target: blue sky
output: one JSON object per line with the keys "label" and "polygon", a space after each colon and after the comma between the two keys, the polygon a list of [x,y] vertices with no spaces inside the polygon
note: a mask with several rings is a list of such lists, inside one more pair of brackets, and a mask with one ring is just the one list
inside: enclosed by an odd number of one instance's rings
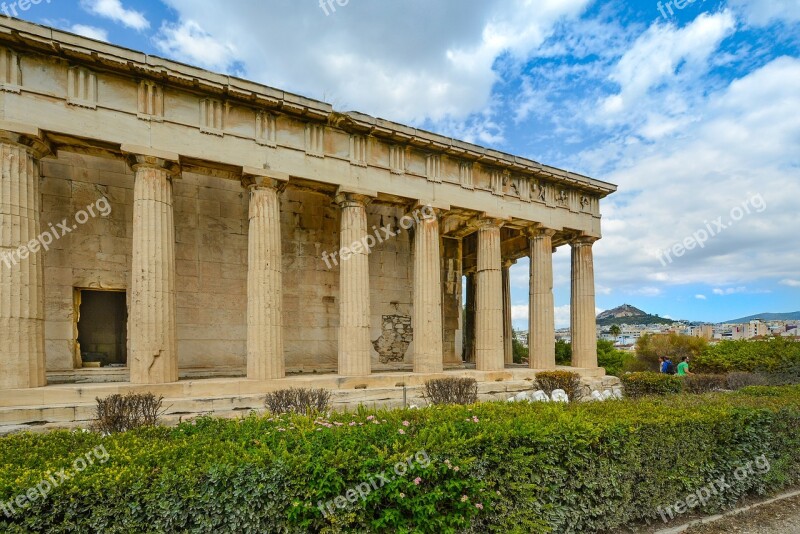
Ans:
{"label": "blue sky", "polygon": [[[719,321],[759,312],[800,311],[800,0],[679,0],[675,2],[563,0],[413,0],[389,2],[373,0],[333,0],[321,7],[318,0],[162,0],[44,0],[16,13],[19,17],[218,71],[227,72],[332,103],[338,110],[356,110],[436,131],[616,183],[621,189],[602,203],[604,237],[595,247],[598,310],[628,302],[649,312],[676,318]],[[557,325],[569,323],[569,249],[563,246],[554,257]],[[528,262],[522,261],[512,268],[514,317],[516,326],[526,327]],[[678,243],[692,249],[664,255]]]}

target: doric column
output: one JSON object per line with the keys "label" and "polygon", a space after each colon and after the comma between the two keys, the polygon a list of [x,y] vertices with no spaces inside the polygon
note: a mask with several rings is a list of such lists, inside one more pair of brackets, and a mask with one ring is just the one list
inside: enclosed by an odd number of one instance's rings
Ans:
{"label": "doric column", "polygon": [[513,364],[513,329],[511,307],[510,267],[515,261],[504,261],[502,265],[503,301],[503,325],[504,347],[504,360],[505,364]]}
{"label": "doric column", "polygon": [[133,212],[133,244],[129,326],[130,348],[129,366],[131,384],[150,384],[174,382],[178,380],[178,362],[176,345],[175,236],[173,217],[172,179],[179,171],[175,160],[146,155],[134,155],[129,159],[135,174]]}
{"label": "doric column", "polygon": [[596,239],[591,237],[579,237],[572,242],[571,263],[571,316],[572,366],[580,368],[597,368],[595,294],[592,245]]}
{"label": "doric column", "polygon": [[2,168],[0,179],[0,390],[38,387],[46,385],[44,341],[44,302],[43,257],[39,240],[40,225],[39,159],[50,152],[37,130],[28,135],[0,130],[0,161]]}
{"label": "doric column", "polygon": [[476,369],[483,371],[495,371],[504,369],[503,310],[500,222],[492,219],[483,219],[478,230],[477,263],[476,326]]}
{"label": "doric column", "polygon": [[531,369],[552,369],[556,368],[555,357],[555,338],[552,252],[552,237],[556,231],[540,228],[529,230],[530,262],[529,308],[529,331],[528,335],[529,357],[529,364]]}
{"label": "doric column", "polygon": [[413,318],[412,322],[414,346],[414,373],[437,373],[443,370],[442,290],[441,277],[441,258],[438,213],[430,217],[421,217],[415,228],[414,239]]}
{"label": "doric column", "polygon": [[275,179],[245,176],[243,183],[249,190],[248,272],[247,285],[247,378],[261,380],[283,378],[285,374],[283,335],[282,259],[279,191],[283,184]]}
{"label": "doric column", "polygon": [[370,317],[370,298],[368,252],[364,246],[351,246],[360,242],[368,234],[366,208],[368,197],[350,193],[339,193],[335,199],[341,208],[340,261],[340,322],[338,334],[338,374],[345,376],[364,376],[370,374],[371,366]]}

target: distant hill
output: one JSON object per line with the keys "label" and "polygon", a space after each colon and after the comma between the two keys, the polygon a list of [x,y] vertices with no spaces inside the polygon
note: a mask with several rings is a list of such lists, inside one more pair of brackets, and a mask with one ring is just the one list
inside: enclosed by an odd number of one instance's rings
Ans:
{"label": "distant hill", "polygon": [[672,324],[676,321],[649,314],[631,305],[624,304],[613,309],[604,311],[597,316],[597,324],[601,326],[605,326],[625,324]]}
{"label": "distant hill", "polygon": [[747,323],[753,320],[760,319],[766,321],[773,321],[800,320],[800,310],[795,312],[781,313],[764,313],[727,321],[723,321],[722,323],[737,324]]}

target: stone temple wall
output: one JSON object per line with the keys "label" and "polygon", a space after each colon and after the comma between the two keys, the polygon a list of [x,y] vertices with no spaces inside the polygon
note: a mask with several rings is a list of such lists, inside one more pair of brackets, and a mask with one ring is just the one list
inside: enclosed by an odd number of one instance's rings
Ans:
{"label": "stone temple wall", "polygon": [[[245,367],[246,341],[248,194],[238,181],[185,172],[173,183],[175,232],[178,362],[181,368]],[[76,289],[126,290],[130,283],[134,175],[123,161],[66,153],[42,161],[42,232],[66,219],[71,227],[77,212],[106,198],[111,209],[109,216],[92,217],[55,241],[45,253],[46,339],[47,370],[70,370],[81,364],[76,356]],[[287,370],[335,371],[337,362],[337,331],[339,319],[339,267],[334,261],[324,262],[322,253],[339,251],[339,209],[330,194],[290,188],[281,192],[281,222],[284,282],[284,332]],[[411,362],[412,264],[410,231],[398,231],[397,236],[377,241],[369,257],[371,296],[371,339],[381,351],[373,350],[373,365],[378,368]],[[389,226],[397,232],[404,209],[386,204],[368,205],[368,228]]]}

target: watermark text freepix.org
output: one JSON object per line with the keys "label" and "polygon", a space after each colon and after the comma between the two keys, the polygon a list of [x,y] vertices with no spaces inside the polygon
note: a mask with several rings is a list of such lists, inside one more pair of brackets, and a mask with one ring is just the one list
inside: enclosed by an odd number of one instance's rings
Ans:
{"label": "watermark text freepix.org", "polygon": [[697,230],[685,238],[681,242],[677,242],[666,250],[659,250],[657,256],[664,267],[673,262],[675,257],[681,257],[688,251],[697,247],[704,248],[706,243],[710,238],[715,237],[749,214],[753,211],[760,213],[766,209],[767,205],[765,200],[759,193],[744,201],[740,206],[733,207],[729,214],[730,219],[726,222],[722,215],[711,221],[704,221],[705,227]]}
{"label": "watermark text freepix.org", "polygon": [[320,499],[317,504],[318,509],[322,512],[323,516],[327,518],[329,514],[335,514],[335,508],[343,509],[350,503],[354,503],[360,498],[365,501],[367,497],[372,491],[379,489],[395,480],[395,476],[400,477],[405,476],[409,470],[414,468],[415,463],[419,465],[424,469],[428,467],[432,462],[427,452],[423,450],[407,457],[405,461],[397,462],[393,467],[393,474],[385,472],[369,477],[369,481],[362,482],[353,488],[348,489],[345,493],[323,503]]}
{"label": "watermark text freepix.org", "polygon": [[0,508],[7,517],[13,517],[18,511],[28,509],[35,501],[46,499],[50,492],[86,469],[97,461],[101,464],[105,464],[109,460],[110,456],[104,445],[99,445],[90,451],[74,460],[72,464],[72,469],[62,469],[31,487],[25,492],[6,502],[0,502]]}
{"label": "watermark text freepix.org", "polygon": [[415,223],[417,224],[422,220],[429,220],[437,218],[434,208],[430,205],[426,205],[410,214],[402,217],[399,222],[400,229],[394,229],[392,222],[380,228],[376,226],[372,227],[373,232],[366,235],[359,240],[355,241],[348,246],[344,246],[338,251],[331,253],[323,252],[322,258],[328,269],[338,266],[339,260],[346,261],[351,258],[354,254],[370,254],[373,248],[378,244],[393,238],[400,234],[404,230],[410,229]]}
{"label": "watermark text freepix.org", "polygon": [[70,232],[77,229],[79,225],[85,224],[90,219],[98,216],[107,217],[111,212],[111,206],[106,198],[101,197],[96,202],[77,212],[74,218],[74,223],[70,225],[67,218],[54,225],[50,223],[48,229],[41,233],[38,237],[10,252],[0,252],[0,261],[9,268],[28,258],[32,254],[37,253],[40,249],[49,250],[51,244]]}
{"label": "watermark text freepix.org", "polygon": [[[667,12],[668,10],[670,16],[674,16],[675,14],[672,8],[673,6],[677,9],[681,10],[699,0],[694,0],[670,0],[665,3],[659,1],[657,4],[657,8],[664,19],[669,19]],[[698,1],[704,2],[706,0],[700,0]]]}
{"label": "watermark text freepix.org", "polygon": [[43,2],[50,4],[51,0],[16,0],[9,2],[2,2],[0,5],[0,11],[4,16],[19,18],[20,16],[19,12],[25,12],[33,5],[37,5]]}
{"label": "watermark text freepix.org", "polygon": [[675,514],[683,514],[698,506],[705,506],[712,497],[721,494],[735,485],[754,475],[764,475],[770,470],[771,466],[769,461],[764,454],[736,468],[732,475],[726,481],[726,476],[722,476],[708,484],[687,495],[686,498],[664,508],[660,507],[656,510],[665,523],[675,518]]}
{"label": "watermark text freepix.org", "polygon": [[336,12],[336,4],[340,7],[344,7],[348,5],[349,0],[319,0],[319,5],[321,9],[322,9],[326,16],[328,16],[332,13]]}

